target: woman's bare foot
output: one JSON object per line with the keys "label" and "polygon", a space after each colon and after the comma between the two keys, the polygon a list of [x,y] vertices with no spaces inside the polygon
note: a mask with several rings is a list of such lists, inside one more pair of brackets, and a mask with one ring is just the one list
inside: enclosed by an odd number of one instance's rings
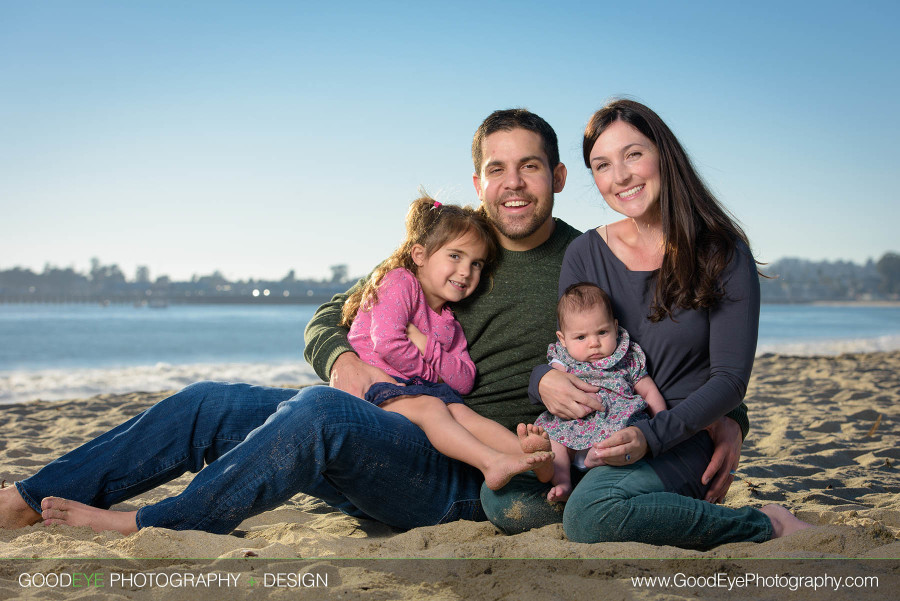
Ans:
{"label": "woman's bare foot", "polygon": [[53,497],[45,497],[41,504],[44,524],[62,524],[74,526],[89,526],[97,532],[108,530],[113,530],[125,535],[137,532],[136,517],[136,512],[123,512],[100,509],[70,500]]}
{"label": "woman's bare foot", "polygon": [[[518,424],[516,432],[523,452],[527,454],[550,451],[551,445],[549,437],[542,427],[531,424]],[[554,467],[552,462],[541,462],[532,468],[540,482],[549,482],[552,478],[554,474]]]}
{"label": "woman's bare foot", "polygon": [[775,504],[770,504],[759,509],[770,519],[773,529],[772,539],[779,538],[813,526],[801,520],[786,508]]}
{"label": "woman's bare foot", "polygon": [[548,502],[563,502],[568,499],[572,491],[572,487],[571,483],[566,483],[564,484],[558,484],[551,488],[547,495]]}
{"label": "woman's bare foot", "polygon": [[10,486],[0,490],[0,528],[11,529],[22,528],[36,523],[41,520],[41,515],[32,509],[24,500],[14,486]]}
{"label": "woman's bare foot", "polygon": [[534,469],[539,469],[548,464],[552,467],[553,452],[548,451],[535,452],[535,453],[516,455],[501,453],[497,459],[483,470],[486,485],[492,490],[497,490],[505,486],[514,475]]}

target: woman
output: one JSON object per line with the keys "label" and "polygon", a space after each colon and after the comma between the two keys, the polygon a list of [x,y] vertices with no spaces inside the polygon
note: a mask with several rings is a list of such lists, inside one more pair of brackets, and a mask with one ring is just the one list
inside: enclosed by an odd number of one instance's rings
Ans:
{"label": "woman", "polygon": [[[700,548],[738,541],[764,541],[808,526],[782,507],[730,509],[702,501],[708,487],[700,480],[713,452],[706,428],[742,403],[755,355],[759,313],[759,289],[756,267],[744,233],[706,188],[674,134],[652,110],[634,101],[616,100],[594,114],[586,128],[583,143],[584,159],[605,202],[626,219],[588,231],[569,245],[560,275],[559,291],[581,281],[594,282],[610,294],[619,323],[646,352],[650,374],[659,387],[669,408],[651,419],[621,431],[589,450],[585,463],[588,468],[566,504],[562,518],[567,537],[576,542],[631,541]],[[559,520],[542,500],[547,488],[521,481],[495,493],[482,490],[482,501],[489,518],[508,533],[521,530],[521,522],[509,519],[509,515],[531,514],[530,527]],[[559,417],[575,417],[546,381],[567,376],[540,365],[532,376],[531,396]]]}

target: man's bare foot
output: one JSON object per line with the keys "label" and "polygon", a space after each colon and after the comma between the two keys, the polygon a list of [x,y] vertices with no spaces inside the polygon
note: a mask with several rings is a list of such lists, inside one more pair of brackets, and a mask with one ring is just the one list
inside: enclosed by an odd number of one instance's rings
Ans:
{"label": "man's bare foot", "polygon": [[45,497],[41,504],[44,524],[62,524],[74,526],[90,526],[94,531],[99,532],[107,530],[113,530],[125,535],[137,532],[136,517],[136,512],[123,512],[100,509],[70,500],[53,497]]}
{"label": "man's bare foot", "polygon": [[786,508],[775,504],[770,504],[759,509],[770,519],[773,529],[772,539],[778,538],[812,527],[812,525],[801,520]]}
{"label": "man's bare foot", "polygon": [[41,515],[32,509],[24,500],[14,486],[10,486],[0,490],[0,528],[11,529],[22,528],[36,523],[41,520]]}
{"label": "man's bare foot", "polygon": [[485,476],[485,484],[492,490],[497,490],[505,486],[514,475],[540,467],[548,463],[552,466],[553,452],[547,451],[542,451],[529,454],[516,455],[501,453],[495,462],[482,470]]}
{"label": "man's bare foot", "polygon": [[[518,424],[516,432],[523,452],[528,454],[533,453],[551,451],[551,445],[549,437],[542,427],[531,424]],[[554,467],[552,462],[540,462],[532,468],[540,482],[549,482],[552,478],[554,474]]]}
{"label": "man's bare foot", "polygon": [[558,484],[551,488],[547,495],[548,502],[563,502],[568,499],[572,491],[572,487],[571,483],[566,483],[564,484]]}

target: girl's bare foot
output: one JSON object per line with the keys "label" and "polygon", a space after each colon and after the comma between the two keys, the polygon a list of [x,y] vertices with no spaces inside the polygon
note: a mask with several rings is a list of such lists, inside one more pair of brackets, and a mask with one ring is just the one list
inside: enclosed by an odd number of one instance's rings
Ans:
{"label": "girl's bare foot", "polygon": [[773,529],[772,539],[778,538],[812,527],[812,525],[801,520],[795,516],[787,508],[774,504],[770,504],[759,509],[770,519]]}
{"label": "girl's bare foot", "polygon": [[564,484],[558,484],[551,488],[547,495],[548,502],[563,502],[568,499],[572,491],[572,487],[571,483],[566,483]]}
{"label": "girl's bare foot", "polygon": [[551,447],[549,437],[542,427],[531,424],[519,424],[517,427],[517,434],[521,448],[524,453],[532,453],[542,451],[550,451]]}
{"label": "girl's bare foot", "polygon": [[11,529],[22,528],[39,522],[41,518],[40,514],[33,510],[24,500],[14,486],[10,486],[0,490],[0,528]]}
{"label": "girl's bare foot", "polygon": [[89,526],[96,531],[113,530],[125,535],[137,532],[136,517],[136,512],[123,512],[100,509],[70,500],[53,497],[45,497],[41,504],[44,524],[62,524],[74,526]]}
{"label": "girl's bare foot", "polygon": [[[527,454],[550,451],[551,445],[549,437],[542,427],[531,424],[518,424],[516,432],[523,452]],[[540,482],[549,482],[552,478],[554,474],[554,467],[552,462],[540,462],[532,468]]]}
{"label": "girl's bare foot", "polygon": [[514,455],[510,454],[501,454],[496,461],[482,470],[485,476],[485,484],[492,490],[497,490],[506,485],[513,476],[548,464],[552,467],[553,452],[548,451],[542,451],[529,454]]}

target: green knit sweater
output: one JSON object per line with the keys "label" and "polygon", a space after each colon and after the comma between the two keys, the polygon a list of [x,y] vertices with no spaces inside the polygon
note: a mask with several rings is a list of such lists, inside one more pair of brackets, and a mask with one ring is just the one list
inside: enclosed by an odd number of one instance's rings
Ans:
{"label": "green knit sweater", "polygon": [[[555,340],[557,291],[561,265],[567,246],[582,233],[556,218],[555,227],[550,239],[529,251],[502,250],[492,282],[482,282],[475,294],[452,307],[467,339],[469,352],[478,369],[473,391],[465,397],[466,403],[480,414],[513,430],[518,423],[534,421],[544,408],[529,401],[527,391],[533,366],[547,362],[547,345]],[[333,363],[341,353],[354,351],[345,338],[348,330],[339,326],[343,303],[356,286],[362,285],[364,278],[346,293],[337,295],[329,302],[321,306],[306,328],[304,356],[323,380],[328,381]],[[730,415],[740,424],[745,435],[748,426],[744,405],[738,415]]]}

